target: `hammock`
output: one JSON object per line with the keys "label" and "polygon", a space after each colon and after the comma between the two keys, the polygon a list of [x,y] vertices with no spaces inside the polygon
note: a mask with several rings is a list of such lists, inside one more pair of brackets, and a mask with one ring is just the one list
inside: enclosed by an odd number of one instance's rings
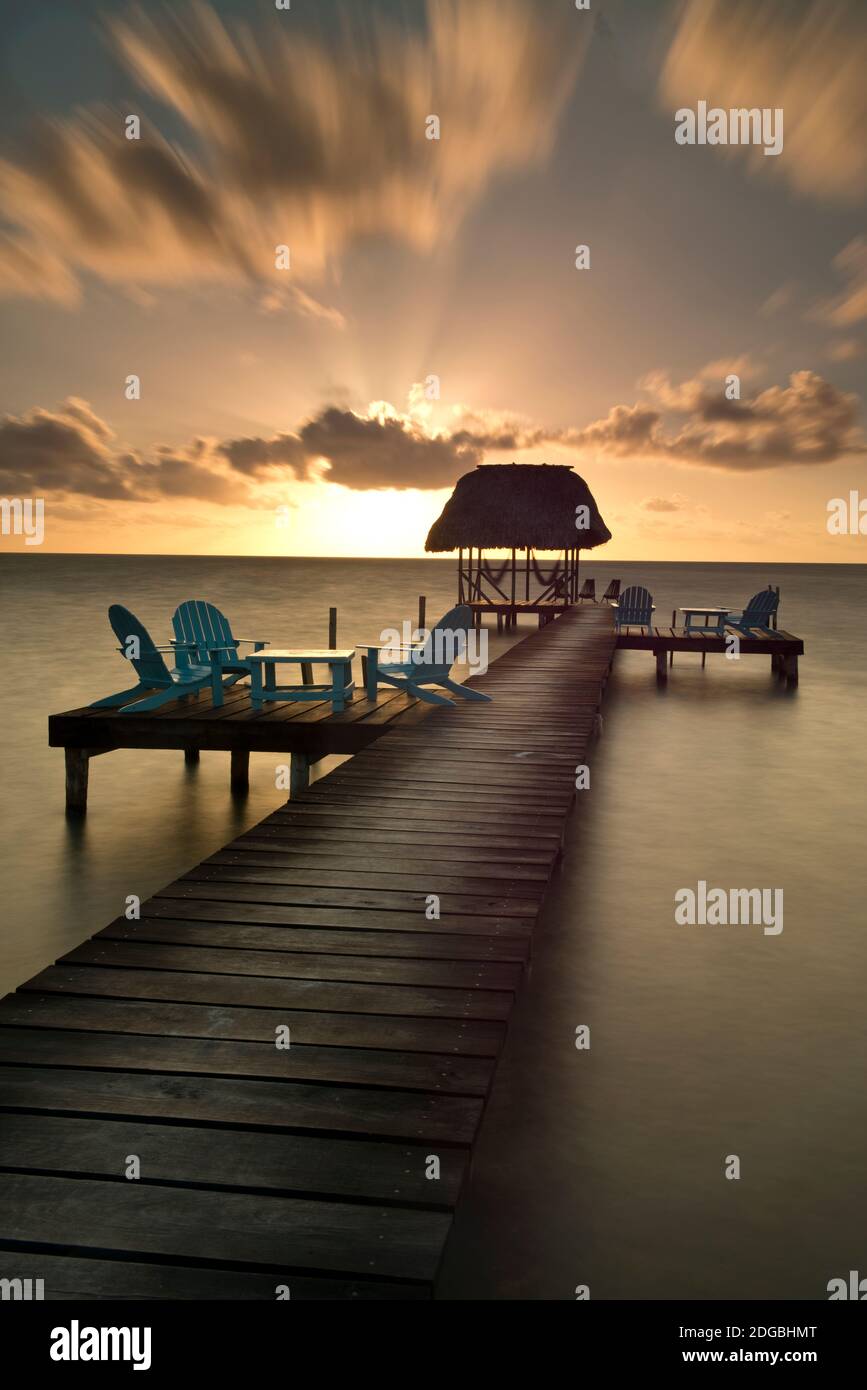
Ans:
{"label": "hammock", "polygon": [[544,590],[551,586],[560,575],[562,568],[562,561],[558,557],[549,575],[546,576],[539,565],[534,553],[531,559],[533,571],[537,579],[542,586]]}
{"label": "hammock", "polygon": [[481,572],[483,577],[489,580],[495,585],[499,585],[500,581],[504,576],[512,561],[508,559],[498,569],[494,569],[488,560],[482,561]]}

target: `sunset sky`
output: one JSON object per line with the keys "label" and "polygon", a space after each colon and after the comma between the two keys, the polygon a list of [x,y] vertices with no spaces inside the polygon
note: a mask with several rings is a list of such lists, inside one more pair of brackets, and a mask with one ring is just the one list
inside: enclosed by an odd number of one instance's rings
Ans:
{"label": "sunset sky", "polygon": [[[862,561],[867,538],[828,535],[827,502],[865,485],[864,387],[867,361],[867,5],[863,0],[593,0],[588,12],[565,0],[301,0],[279,12],[273,0],[131,5],[100,0],[0,0],[0,319],[4,352],[0,394],[0,496],[46,498],[46,551],[417,556],[456,479],[480,462],[570,463],[587,479],[614,538],[599,559]],[[674,111],[698,104],[784,108],[784,149],[677,144]],[[727,374],[741,377],[741,400],[724,399]],[[590,269],[575,269],[577,245],[590,246]],[[125,398],[129,376],[141,378],[140,400]],[[125,137],[128,116],[140,117],[140,140]],[[429,116],[439,116],[440,140],[425,138]],[[277,268],[278,247],[289,247],[290,269]]]}

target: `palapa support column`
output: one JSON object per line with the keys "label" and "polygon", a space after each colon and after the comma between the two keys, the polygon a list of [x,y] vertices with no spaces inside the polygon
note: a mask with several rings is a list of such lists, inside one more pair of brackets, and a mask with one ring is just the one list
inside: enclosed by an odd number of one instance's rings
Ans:
{"label": "palapa support column", "polygon": [[232,792],[246,792],[249,787],[249,760],[250,754],[248,749],[232,749],[230,756],[231,760],[230,773],[230,784]]}
{"label": "palapa support column", "polygon": [[309,788],[311,759],[307,753],[292,752],[290,759],[290,799],[294,798]]}
{"label": "palapa support column", "polygon": [[87,802],[89,767],[89,754],[87,749],[64,748],[65,761],[66,809],[68,813],[81,814],[87,811]]}

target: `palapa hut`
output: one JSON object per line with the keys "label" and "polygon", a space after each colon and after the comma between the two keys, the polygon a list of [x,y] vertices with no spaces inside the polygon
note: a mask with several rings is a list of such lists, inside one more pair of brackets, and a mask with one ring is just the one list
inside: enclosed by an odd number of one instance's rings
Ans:
{"label": "palapa hut", "polygon": [[[586,482],[568,466],[562,465],[481,465],[459,479],[452,495],[427,537],[425,549],[430,552],[458,551],[458,602],[471,604],[478,620],[485,610],[497,614],[499,624],[513,625],[519,612],[539,613],[539,626],[578,598],[579,551],[606,543],[611,537]],[[484,559],[485,550],[510,550],[510,558],[495,566]],[[558,557],[547,573],[538,563],[535,551],[556,552]],[[524,552],[520,569],[517,562],[518,551]],[[531,591],[531,573],[537,581]]]}

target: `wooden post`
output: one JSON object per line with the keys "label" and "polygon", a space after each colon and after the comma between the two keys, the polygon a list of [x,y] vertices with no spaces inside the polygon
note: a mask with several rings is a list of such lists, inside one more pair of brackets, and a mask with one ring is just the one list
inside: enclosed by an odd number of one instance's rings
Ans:
{"label": "wooden post", "polygon": [[464,585],[463,562],[463,549],[462,546],[459,550],[458,588],[458,603],[461,604],[464,602]]}
{"label": "wooden post", "polygon": [[657,678],[660,683],[665,684],[667,680],[667,673],[664,649],[660,648],[656,650],[656,670]]}
{"label": "wooden post", "polygon": [[525,602],[529,603],[530,575],[530,548],[527,546],[526,553],[525,591]]}
{"label": "wooden post", "polygon": [[249,787],[249,758],[250,754],[248,749],[232,749],[230,756],[231,760],[230,773],[230,784],[232,792],[240,792],[247,791]]}
{"label": "wooden post", "polygon": [[784,660],[784,671],[788,687],[793,687],[798,685],[798,654],[785,655]]}
{"label": "wooden post", "polygon": [[200,760],[200,750],[192,748],[188,748],[184,750],[185,765],[191,766],[199,764]]}
{"label": "wooden post", "polygon": [[337,646],[337,610],[334,606],[329,609],[329,633],[328,644],[329,650],[335,650]]}
{"label": "wooden post", "polygon": [[290,763],[290,799],[297,796],[309,787],[310,758],[306,753],[292,752]]}
{"label": "wooden post", "polygon": [[87,750],[67,747],[65,751],[66,795],[66,811],[74,813],[85,813],[87,808],[89,757]]}
{"label": "wooden post", "polygon": [[515,609],[516,597],[516,549],[513,547],[511,551],[511,603],[512,607],[509,616],[510,626],[515,625],[516,621],[516,613]]}
{"label": "wooden post", "polygon": [[418,602],[418,631],[422,633],[425,629],[426,615],[426,596],[420,594]]}
{"label": "wooden post", "polygon": [[[672,612],[672,628],[674,631],[676,624],[676,614],[677,610],[675,608]],[[673,666],[674,654],[674,648],[670,652],[669,666]]]}

